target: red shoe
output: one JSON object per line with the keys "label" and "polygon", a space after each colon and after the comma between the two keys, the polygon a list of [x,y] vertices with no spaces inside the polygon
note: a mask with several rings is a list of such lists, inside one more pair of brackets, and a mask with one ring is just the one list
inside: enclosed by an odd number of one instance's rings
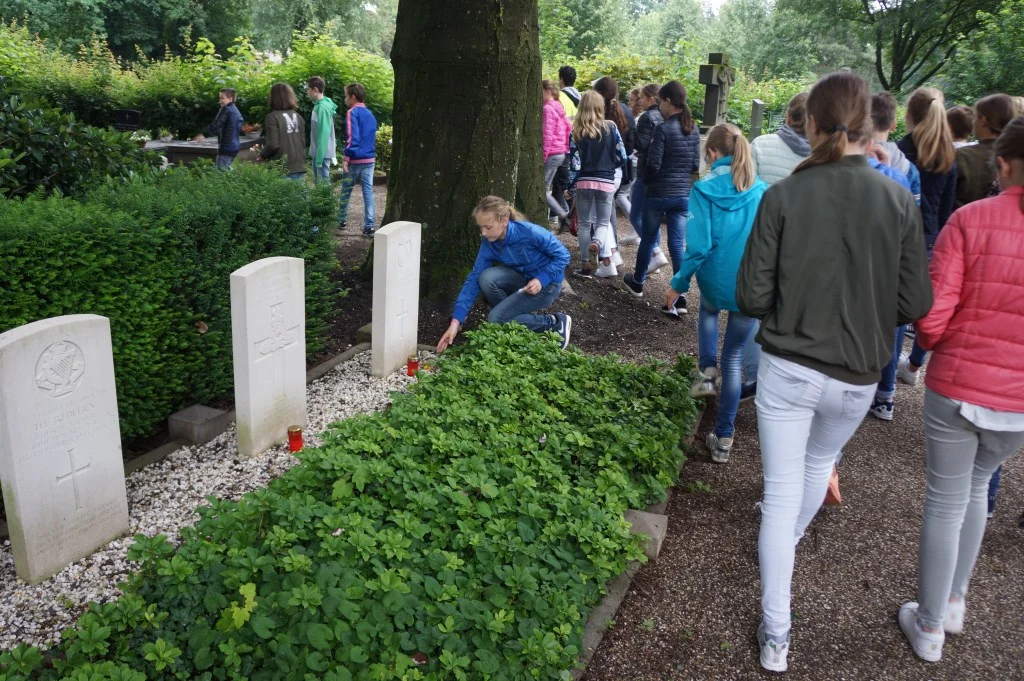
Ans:
{"label": "red shoe", "polygon": [[825,505],[830,506],[840,505],[842,501],[839,485],[839,481],[837,469],[834,466],[829,482],[824,502]]}

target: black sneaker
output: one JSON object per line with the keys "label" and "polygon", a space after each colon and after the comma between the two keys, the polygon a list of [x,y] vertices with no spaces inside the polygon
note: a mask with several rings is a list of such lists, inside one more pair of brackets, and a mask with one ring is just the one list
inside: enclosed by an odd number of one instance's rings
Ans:
{"label": "black sneaker", "polygon": [[757,384],[756,379],[753,383],[747,384],[741,385],[740,402],[748,401],[756,397]]}
{"label": "black sneaker", "polygon": [[681,295],[675,302],[675,308],[678,315],[684,315],[688,313],[685,296]]}
{"label": "black sneaker", "polygon": [[630,273],[623,276],[622,282],[624,287],[629,293],[635,297],[640,298],[643,296],[643,284],[637,283],[634,279],[633,274]]}
{"label": "black sneaker", "polygon": [[594,279],[594,268],[585,263],[582,267],[573,271],[573,276],[583,279]]}
{"label": "black sneaker", "polygon": [[669,307],[663,305],[660,309],[661,312],[666,315],[674,318],[679,319],[679,313],[675,307]]}
{"label": "black sneaker", "polygon": [[562,340],[561,348],[564,350],[568,347],[570,339],[572,322],[571,318],[569,315],[562,313],[556,313],[554,316],[556,320],[556,331],[561,336]]}
{"label": "black sneaker", "polygon": [[346,230],[347,226],[347,222],[345,221],[340,221],[337,228],[340,232]]}
{"label": "black sneaker", "polygon": [[373,238],[374,234],[374,230],[366,230],[364,229],[362,233],[363,236],[369,238]]}

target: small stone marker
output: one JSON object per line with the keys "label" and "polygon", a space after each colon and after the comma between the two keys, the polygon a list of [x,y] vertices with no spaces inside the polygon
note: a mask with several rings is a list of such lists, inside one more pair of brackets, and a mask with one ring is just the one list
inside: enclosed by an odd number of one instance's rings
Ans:
{"label": "small stone marker", "polygon": [[109,319],[94,315],[72,315],[41,320],[0,334],[0,476],[17,576],[29,583],[40,583],[74,561],[87,555],[130,530],[121,446]]}
{"label": "small stone marker", "polygon": [[371,375],[379,377],[387,376],[405,364],[408,357],[417,351],[421,226],[418,222],[394,222],[376,231],[374,239]]}
{"label": "small stone marker", "polygon": [[301,258],[271,257],[251,263],[233,272],[230,277],[232,336],[238,451],[243,458],[256,456],[275,444],[286,440],[288,426],[307,426],[305,369],[304,262]]}
{"label": "small stone marker", "polygon": [[668,517],[663,515],[629,509],[624,514],[625,520],[631,524],[631,533],[647,536],[649,540],[644,549],[645,555],[652,560],[656,559],[660,553],[661,548],[667,533]]}
{"label": "small stone marker", "polygon": [[752,102],[749,140],[752,141],[762,134],[763,120],[765,105],[763,101],[759,99],[754,99]]}

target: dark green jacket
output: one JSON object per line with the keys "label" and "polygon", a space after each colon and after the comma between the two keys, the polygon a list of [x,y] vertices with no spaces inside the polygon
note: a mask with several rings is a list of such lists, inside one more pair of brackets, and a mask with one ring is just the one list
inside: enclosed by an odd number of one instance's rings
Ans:
{"label": "dark green jacket", "polygon": [[840,161],[798,172],[770,187],[762,199],[737,277],[737,302],[742,313],[763,320],[757,338],[764,351],[797,363],[849,384],[866,385],[877,382],[892,354],[895,328],[923,317],[932,305],[932,291],[927,267],[920,212],[908,190],[869,167],[864,156],[846,156]]}
{"label": "dark green jacket", "polygon": [[264,136],[263,145],[260,151],[260,157],[265,160],[271,160],[286,159],[287,167],[289,173],[305,172],[305,146],[306,140],[304,120],[296,111],[272,111],[265,117],[264,126]]}

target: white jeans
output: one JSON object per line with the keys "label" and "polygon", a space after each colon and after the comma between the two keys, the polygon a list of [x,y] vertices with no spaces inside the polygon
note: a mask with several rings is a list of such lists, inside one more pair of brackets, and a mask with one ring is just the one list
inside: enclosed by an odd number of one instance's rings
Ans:
{"label": "white jeans", "polygon": [[764,481],[764,491],[759,541],[759,557],[763,614],[766,634],[783,642],[790,628],[791,610],[791,587],[796,545],[824,501],[831,472],[840,451],[865,417],[875,391],[876,385],[857,386],[843,382],[774,355],[763,353],[759,369],[756,401]]}

